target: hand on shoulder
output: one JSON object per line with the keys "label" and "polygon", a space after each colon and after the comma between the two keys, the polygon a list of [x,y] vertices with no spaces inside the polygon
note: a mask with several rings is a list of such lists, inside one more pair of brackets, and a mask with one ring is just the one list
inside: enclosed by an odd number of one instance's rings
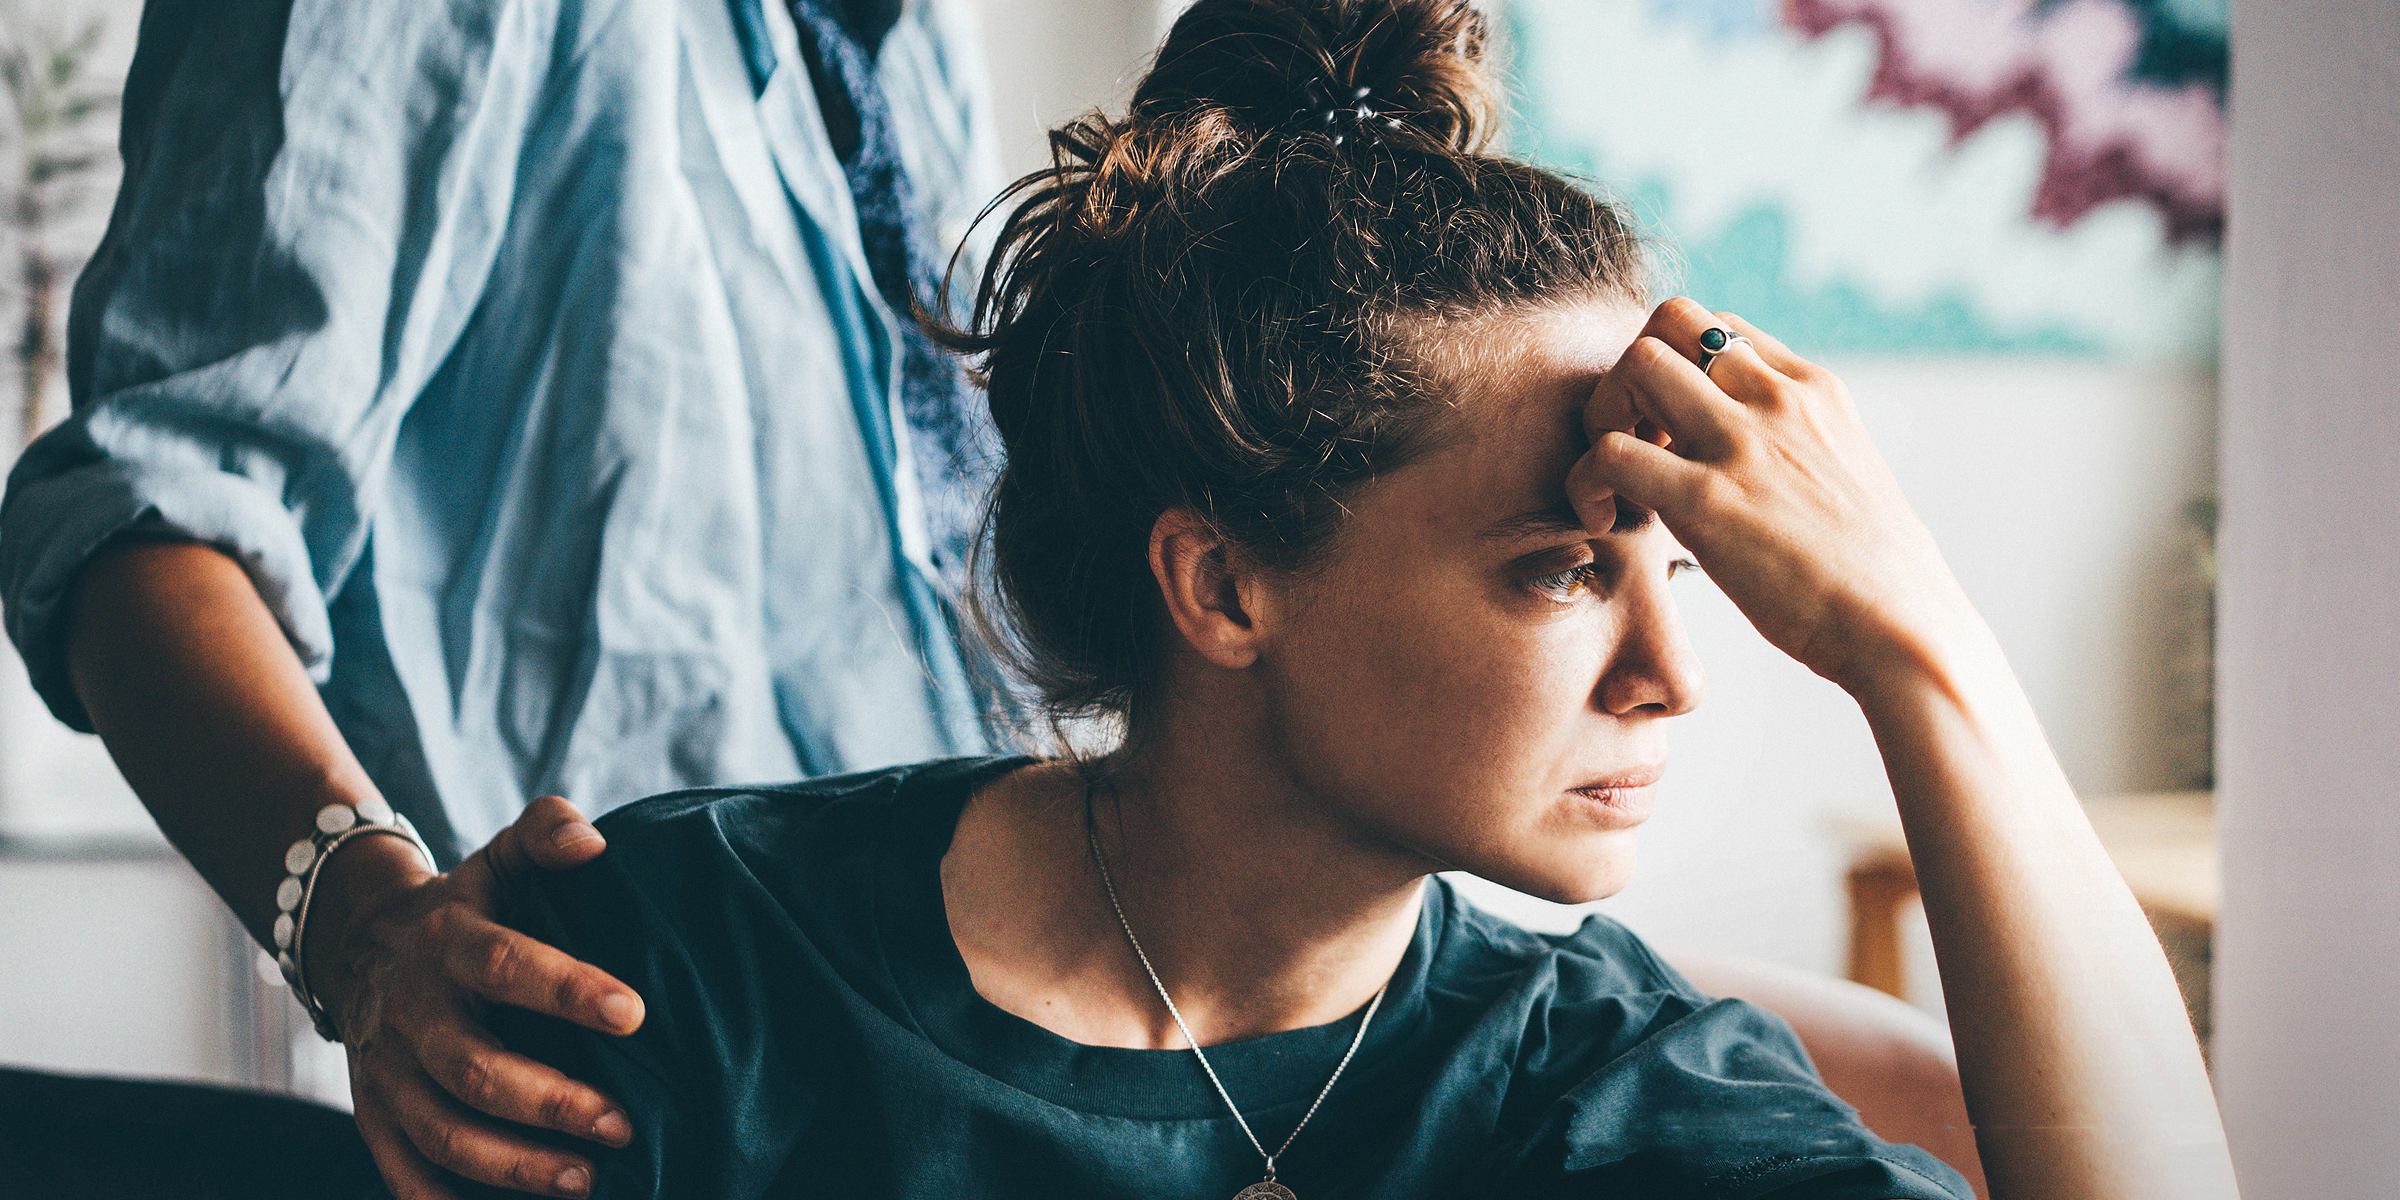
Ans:
{"label": "hand on shoulder", "polygon": [[327,864],[321,924],[312,925],[312,981],[348,1047],[355,1109],[360,1130],[397,1200],[434,1200],[450,1196],[444,1172],[495,1186],[553,1196],[588,1195],[593,1175],[585,1159],[502,1130],[495,1118],[621,1147],[632,1138],[629,1118],[606,1097],[547,1066],[507,1050],[486,1030],[480,1010],[489,1002],[515,1006],[612,1034],[629,1034],[643,1022],[643,1003],[631,990],[596,967],[497,923],[497,910],[512,880],[536,868],[558,870],[588,863],[606,848],[600,833],[560,797],[542,797],[479,852],[447,874],[431,875],[390,861],[391,851],[408,849],[394,838],[364,839]]}

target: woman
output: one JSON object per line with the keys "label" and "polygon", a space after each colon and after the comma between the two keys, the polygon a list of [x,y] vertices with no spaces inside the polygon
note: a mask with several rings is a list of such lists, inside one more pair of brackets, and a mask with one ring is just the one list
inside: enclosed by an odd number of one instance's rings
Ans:
{"label": "woman", "polygon": [[578,872],[521,880],[514,921],[635,987],[648,1022],[621,1041],[530,1018],[507,1023],[513,1041],[627,1102],[635,1141],[554,1188],[615,1196],[1966,1196],[1964,1183],[1924,1153],[1879,1142],[1822,1086],[1786,1027],[1753,1007],[1701,997],[1624,929],[1597,917],[1569,937],[1533,936],[1463,906],[1431,873],[1462,869],[1556,901],[1588,901],[1621,887],[1665,762],[1664,723],[1699,702],[1702,683],[1667,591],[1678,569],[1704,567],[1771,641],[1857,698],[1883,749],[1915,851],[1994,1196],[2232,1196],[2209,1089],[2164,960],[2081,815],[2003,661],[1864,437],[1839,383],[1748,324],[1677,299],[1643,313],[1637,243],[1621,213],[1557,176],[1476,151],[1485,116],[1479,20],[1461,0],[1203,0],[1180,19],[1123,122],[1090,117],[1054,134],[1057,166],[1021,182],[962,347],[978,355],[1009,460],[990,514],[994,622],[1053,714],[1105,718],[1121,738],[1096,758],[957,760],[790,787],[661,796],[609,817],[610,852]]}

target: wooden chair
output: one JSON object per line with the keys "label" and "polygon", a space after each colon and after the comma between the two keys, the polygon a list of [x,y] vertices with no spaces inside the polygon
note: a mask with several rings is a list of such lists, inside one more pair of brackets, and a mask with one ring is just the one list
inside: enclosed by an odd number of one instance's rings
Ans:
{"label": "wooden chair", "polygon": [[[2086,813],[2161,940],[2204,1051],[2211,1041],[2210,980],[2214,921],[2220,898],[2220,878],[2212,795],[2205,792],[2104,795],[2085,800]],[[1899,827],[1897,821],[1844,827],[1853,848],[1846,878],[1850,912],[1847,978],[1895,997],[1908,998],[1902,922],[1918,896],[1916,877]]]}

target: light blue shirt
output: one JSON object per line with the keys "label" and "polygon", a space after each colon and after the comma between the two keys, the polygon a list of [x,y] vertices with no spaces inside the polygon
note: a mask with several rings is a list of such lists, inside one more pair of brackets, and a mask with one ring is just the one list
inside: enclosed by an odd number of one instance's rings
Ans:
{"label": "light blue shirt", "polygon": [[[541,792],[559,791],[594,812],[673,787],[789,778],[984,750],[987,739],[929,543],[924,489],[968,483],[918,479],[899,410],[895,319],[872,285],[841,166],[829,144],[788,14],[777,0],[150,0],[126,96],[125,181],[108,234],[76,289],[71,321],[72,417],[26,450],[0,509],[0,600],[36,687],[62,720],[89,728],[64,671],[64,596],[80,564],[118,534],[186,538],[221,546],[246,566],[369,773],[397,806],[471,850]],[[952,0],[913,0],[877,62],[926,226],[953,245],[998,186],[972,32]]]}

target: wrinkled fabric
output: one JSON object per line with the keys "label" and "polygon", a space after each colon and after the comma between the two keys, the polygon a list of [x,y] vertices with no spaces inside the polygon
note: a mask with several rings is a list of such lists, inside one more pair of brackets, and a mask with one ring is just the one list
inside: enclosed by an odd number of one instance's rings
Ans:
{"label": "wrinkled fabric", "polygon": [[[986,739],[927,534],[927,496],[973,487],[938,464],[921,477],[900,395],[899,328],[868,267],[849,190],[783,5],[770,0],[151,0],[125,95],[124,184],[107,235],[77,287],[69,324],[74,415],[25,451],[0,509],[0,600],[37,690],[68,724],[90,727],[64,674],[62,606],[75,571],[115,536],[187,538],[223,547],[247,568],[376,783],[453,857],[503,826],[530,796],[557,790],[595,811],[674,786],[818,774],[980,749]],[[920,225],[953,246],[998,184],[964,17],[954,2],[910,3],[883,41],[875,65]]]}
{"label": "wrinkled fabric", "polygon": [[[973,278],[946,296],[941,281],[946,257],[919,216],[890,109],[874,73],[875,54],[902,11],[898,0],[788,0],[835,155],[846,173],[868,265],[880,294],[896,314],[935,309],[957,324],[967,319]],[[948,587],[962,590],[982,512],[981,499],[997,475],[1002,455],[998,435],[955,357],[913,320],[899,323],[901,404],[921,474],[967,481],[971,486],[924,489],[931,560]]]}
{"label": "wrinkled fabric", "polygon": [[[1260,1178],[1260,1159],[1188,1052],[1091,1047],[1071,1042],[982,1000],[952,940],[942,899],[941,860],[971,790],[1026,760],[970,758],[778,788],[663,795],[601,820],[611,851],[582,869],[525,876],[503,906],[509,923],[607,970],[644,996],[647,1018],[635,1035],[612,1038],[511,1008],[492,1014],[502,1038],[612,1095],[633,1118],[635,1141],[598,1155],[597,1200],[803,1198],[1227,1197]],[[1823,1086],[1788,1025],[1753,1005],[1701,996],[1622,926],[1595,916],[1573,935],[1538,936],[1471,908],[1439,880],[1429,885],[1417,933],[1356,1056],[1278,1166],[1280,1179],[1302,1198],[1586,1197],[1613,1200],[1968,1200],[1966,1182],[1920,1149],[1881,1143]],[[1262,1139],[1276,1146],[1293,1130],[1358,1030],[1356,1014],[1331,1024],[1213,1047],[1208,1058]]]}

